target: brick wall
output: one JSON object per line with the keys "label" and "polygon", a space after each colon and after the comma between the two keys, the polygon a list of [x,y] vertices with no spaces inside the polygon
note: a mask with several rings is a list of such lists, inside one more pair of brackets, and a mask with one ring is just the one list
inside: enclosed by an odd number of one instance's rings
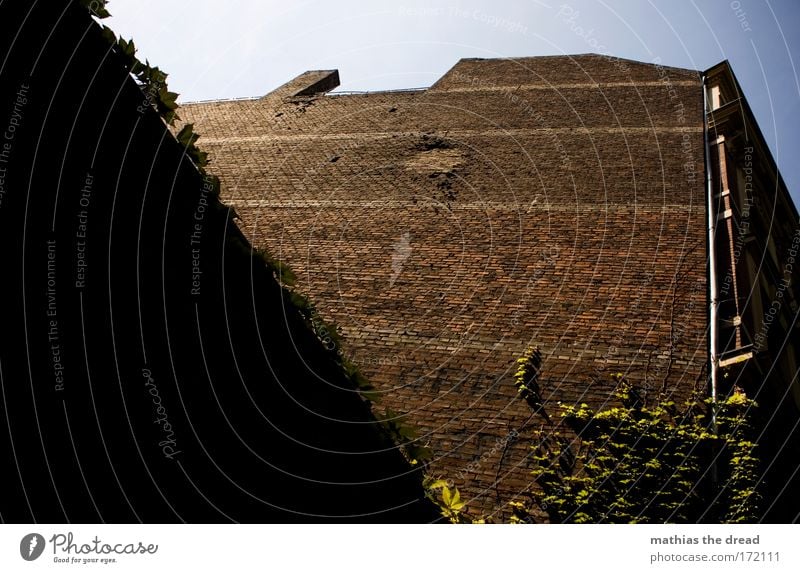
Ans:
{"label": "brick wall", "polygon": [[[325,84],[323,71],[311,73],[258,100],[192,104],[181,109],[183,120],[195,123],[202,148],[211,154],[210,170],[222,178],[224,199],[237,209],[245,235],[296,270],[300,288],[315,302],[324,318],[340,326],[346,352],[384,396],[380,405],[408,415],[435,452],[431,472],[453,480],[474,509],[493,511],[529,484],[530,431],[543,424],[516,395],[512,377],[516,358],[532,343],[543,349],[542,390],[552,413],[555,401],[603,404],[613,387],[609,374],[621,371],[653,393],[663,391],[684,396],[706,380],[706,258],[702,94],[697,72],[589,55],[508,60],[462,60],[430,89],[421,91],[291,97],[315,82]],[[513,431],[522,429],[519,441],[507,439]]]}

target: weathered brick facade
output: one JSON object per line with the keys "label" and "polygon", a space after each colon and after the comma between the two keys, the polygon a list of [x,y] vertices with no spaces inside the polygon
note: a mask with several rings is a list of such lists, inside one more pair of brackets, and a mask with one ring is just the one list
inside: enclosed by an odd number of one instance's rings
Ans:
{"label": "weathered brick facade", "polygon": [[609,375],[620,371],[653,394],[662,391],[683,396],[706,383],[707,256],[702,83],[698,72],[589,55],[508,60],[463,60],[428,90],[334,95],[324,93],[339,84],[336,72],[308,72],[261,99],[184,105],[181,118],[196,125],[202,148],[210,153],[210,170],[222,179],[224,200],[236,209],[249,240],[291,266],[298,276],[298,288],[309,296],[326,320],[339,325],[346,352],[383,394],[380,406],[408,415],[435,452],[431,472],[453,480],[474,508],[491,511],[529,484],[529,431],[544,424],[516,394],[513,379],[516,358],[531,344],[543,352],[542,393],[548,401],[603,403],[614,385]]}

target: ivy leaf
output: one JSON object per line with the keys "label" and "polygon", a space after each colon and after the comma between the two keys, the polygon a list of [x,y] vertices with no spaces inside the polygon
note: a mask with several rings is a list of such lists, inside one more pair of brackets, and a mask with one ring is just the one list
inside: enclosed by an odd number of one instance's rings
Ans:
{"label": "ivy leaf", "polygon": [[138,72],[139,79],[144,83],[156,86],[159,91],[165,83],[168,75],[159,69],[157,66],[153,67],[150,66],[149,61],[144,64],[142,64]]}
{"label": "ivy leaf", "polygon": [[136,51],[136,48],[133,40],[126,41],[126,40],[120,37],[117,41],[116,45],[120,54],[123,58],[126,69],[130,72],[134,71],[134,69],[139,63],[135,55]]}
{"label": "ivy leaf", "polygon": [[400,436],[412,440],[417,437],[417,433],[413,427],[409,426],[402,426],[399,431]]}
{"label": "ivy leaf", "polygon": [[452,500],[452,494],[449,488],[450,487],[444,486],[442,489],[442,497],[444,504],[449,508]]}
{"label": "ivy leaf", "polygon": [[207,152],[201,151],[199,148],[192,146],[189,151],[192,158],[197,166],[201,168],[205,167],[208,163],[208,156]]}
{"label": "ivy leaf", "polygon": [[432,490],[447,487],[447,481],[443,479],[437,479],[428,485],[428,489]]}
{"label": "ivy leaf", "polygon": [[131,59],[135,55],[136,49],[135,45],[133,40],[126,40],[123,38],[119,38],[118,45],[123,55]]}
{"label": "ivy leaf", "polygon": [[180,144],[187,148],[191,147],[199,137],[199,135],[194,133],[193,130],[194,124],[188,123],[183,126],[176,136],[176,138]]}
{"label": "ivy leaf", "polygon": [[433,451],[429,447],[421,446],[411,446],[407,448],[409,457],[413,460],[418,461],[422,461],[430,459],[433,455]]}
{"label": "ivy leaf", "polygon": [[172,110],[177,109],[178,105],[176,101],[179,94],[169,91],[165,85],[162,85],[159,90],[158,94],[161,105],[167,109]]}
{"label": "ivy leaf", "polygon": [[107,41],[110,45],[116,45],[117,41],[116,35],[108,26],[103,26],[101,32],[101,37]]}
{"label": "ivy leaf", "polygon": [[170,125],[174,125],[174,121],[179,118],[175,111],[178,107],[176,100],[178,96],[177,93],[168,91],[165,85],[162,84],[159,89],[157,95],[158,95],[156,105],[159,112],[163,119]]}

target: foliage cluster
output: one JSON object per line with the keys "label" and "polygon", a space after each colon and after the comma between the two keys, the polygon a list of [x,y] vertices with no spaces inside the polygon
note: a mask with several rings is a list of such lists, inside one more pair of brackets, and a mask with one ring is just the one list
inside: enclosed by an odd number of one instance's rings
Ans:
{"label": "foliage cluster", "polygon": [[[551,522],[598,523],[689,523],[693,522],[738,523],[756,520],[761,499],[758,488],[759,465],[751,420],[756,403],[735,386],[728,397],[716,401],[694,397],[680,406],[665,398],[650,406],[646,405],[640,394],[619,372],[613,377],[617,384],[614,407],[597,411],[584,404],[558,406],[562,423],[550,431],[539,430],[533,438],[534,459],[533,484],[525,501],[511,502],[512,521],[530,521],[534,514],[546,515]],[[521,363],[520,372],[530,366]]]}

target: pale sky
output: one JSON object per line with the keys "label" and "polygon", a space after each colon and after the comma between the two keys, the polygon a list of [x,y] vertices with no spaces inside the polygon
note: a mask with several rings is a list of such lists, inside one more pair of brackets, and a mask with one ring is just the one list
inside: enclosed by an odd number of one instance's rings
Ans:
{"label": "pale sky", "polygon": [[114,17],[106,21],[118,34],[135,40],[140,56],[169,73],[170,89],[181,93],[180,102],[261,96],[306,70],[338,68],[343,90],[378,90],[430,86],[462,57],[482,58],[574,54],[594,52],[646,62],[703,70],[726,58],[730,61],[796,203],[800,205],[800,14],[800,0],[566,0],[409,0],[279,1],[273,0],[229,2],[202,0],[112,0],[107,7]]}

